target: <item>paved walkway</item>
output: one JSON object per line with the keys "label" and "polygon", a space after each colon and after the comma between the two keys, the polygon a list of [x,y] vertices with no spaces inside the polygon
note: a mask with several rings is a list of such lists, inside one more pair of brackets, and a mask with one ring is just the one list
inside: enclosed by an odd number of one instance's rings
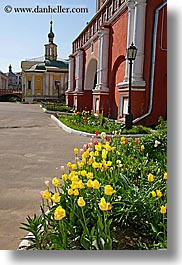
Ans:
{"label": "paved walkway", "polygon": [[12,250],[17,248],[20,242],[20,238],[25,236],[26,232],[19,229],[20,223],[26,221],[26,215],[32,216],[35,213],[39,213],[40,199],[39,191],[45,189],[44,180],[50,180],[55,176],[60,176],[60,165],[67,165],[67,162],[74,159],[73,148],[76,147],[81,148],[83,144],[87,142],[89,138],[87,137],[70,134],[59,128],[50,117],[50,115],[44,113],[38,105],[25,105],[13,103],[6,103],[0,102],[0,249],[7,249]]}

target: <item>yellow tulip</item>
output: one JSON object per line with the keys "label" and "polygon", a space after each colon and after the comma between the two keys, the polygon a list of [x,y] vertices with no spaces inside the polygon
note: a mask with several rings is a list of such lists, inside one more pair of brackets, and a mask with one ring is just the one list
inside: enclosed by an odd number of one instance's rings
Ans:
{"label": "yellow tulip", "polygon": [[46,190],[42,192],[42,198],[48,200],[52,199],[51,198],[51,193],[47,190]]}
{"label": "yellow tulip", "polygon": [[78,188],[81,189],[85,188],[84,187],[84,182],[83,184],[82,180],[79,180],[78,184]]}
{"label": "yellow tulip", "polygon": [[68,177],[68,175],[67,174],[63,174],[62,176],[62,180],[65,181],[67,181]]}
{"label": "yellow tulip", "polygon": [[72,170],[76,170],[77,169],[77,165],[76,164],[72,164],[71,167]]}
{"label": "yellow tulip", "polygon": [[93,177],[93,173],[92,172],[88,172],[86,176],[87,176],[88,179],[92,179]]}
{"label": "yellow tulip", "polygon": [[67,165],[68,168],[71,168],[72,163],[70,162],[68,162]]}
{"label": "yellow tulip", "polygon": [[148,175],[148,180],[149,182],[153,182],[154,181],[154,177],[151,173],[149,174]]}
{"label": "yellow tulip", "polygon": [[158,197],[162,197],[162,192],[160,190],[156,190],[156,193]]}
{"label": "yellow tulip", "polygon": [[165,214],[167,211],[166,206],[162,205],[161,208],[160,212],[162,213],[160,214]]}
{"label": "yellow tulip", "polygon": [[114,193],[116,192],[112,187],[111,185],[106,185],[104,189],[105,194],[110,196]]}
{"label": "yellow tulip", "polygon": [[111,210],[112,207],[111,204],[106,202],[104,197],[102,197],[100,203],[98,204],[100,209],[103,211],[106,211]]}
{"label": "yellow tulip", "polygon": [[92,187],[95,189],[99,189],[101,185],[100,184],[98,180],[94,180],[92,183]]}
{"label": "yellow tulip", "polygon": [[86,203],[83,198],[84,197],[79,197],[79,199],[77,201],[79,207],[83,207],[87,204]]}
{"label": "yellow tulip", "polygon": [[56,176],[54,179],[53,177],[52,184],[56,187],[60,187],[60,181]]}
{"label": "yellow tulip", "polygon": [[71,195],[69,196],[73,195],[74,192],[73,189],[68,189],[68,195]]}
{"label": "yellow tulip", "polygon": [[87,186],[88,188],[92,188],[93,181],[90,179],[87,181]]}
{"label": "yellow tulip", "polygon": [[62,206],[58,206],[55,211],[54,214],[54,218],[55,220],[59,220],[63,219],[66,215],[66,213],[64,209],[63,210]]}
{"label": "yellow tulip", "polygon": [[74,148],[74,154],[77,155],[78,155],[78,148]]}
{"label": "yellow tulip", "polygon": [[59,193],[55,193],[51,198],[54,203],[59,203],[60,202],[60,198],[61,198],[59,195]]}
{"label": "yellow tulip", "polygon": [[151,192],[152,196],[152,197],[156,197],[156,192],[154,191]]}
{"label": "yellow tulip", "polygon": [[144,145],[141,145],[140,150],[143,151],[144,151],[145,148]]}
{"label": "yellow tulip", "polygon": [[166,181],[168,177],[167,175],[167,172],[165,172],[163,177]]}
{"label": "yellow tulip", "polygon": [[81,176],[84,176],[82,177],[86,176],[87,172],[86,170],[82,170],[81,172]]}
{"label": "yellow tulip", "polygon": [[79,190],[77,189],[75,189],[73,193],[75,195],[73,196],[78,196],[79,194]]}

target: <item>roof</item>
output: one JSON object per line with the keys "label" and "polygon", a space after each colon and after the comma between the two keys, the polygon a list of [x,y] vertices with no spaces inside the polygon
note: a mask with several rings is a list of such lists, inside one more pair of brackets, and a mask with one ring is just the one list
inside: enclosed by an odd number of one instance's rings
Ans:
{"label": "roof", "polygon": [[25,71],[28,72],[44,72],[48,70],[48,68],[50,72],[51,68],[53,69],[51,70],[68,70],[69,66],[69,61],[65,60],[57,60],[53,61],[47,60],[42,63],[39,63],[34,65],[29,69]]}
{"label": "roof", "polygon": [[69,62],[64,61],[60,60],[53,61],[47,60],[45,62],[45,66],[49,66],[50,67],[51,66],[56,67],[60,69],[66,69],[67,70],[69,66]]}
{"label": "roof", "polygon": [[5,76],[6,78],[7,76],[7,74],[2,72],[0,69],[0,74]]}
{"label": "roof", "polygon": [[15,77],[16,75],[12,72],[8,72],[8,77]]}

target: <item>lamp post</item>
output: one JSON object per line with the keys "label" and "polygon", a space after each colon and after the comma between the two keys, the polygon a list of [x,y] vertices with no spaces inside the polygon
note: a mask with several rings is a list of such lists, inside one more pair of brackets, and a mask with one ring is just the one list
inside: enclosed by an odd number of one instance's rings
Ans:
{"label": "lamp post", "polygon": [[132,66],[133,62],[131,61],[134,61],[136,58],[137,50],[138,49],[134,46],[133,41],[129,48],[127,48],[127,53],[126,57],[128,61],[129,59],[129,66],[130,64],[129,71],[129,92],[128,109],[128,113],[126,115],[126,129],[128,130],[132,128],[133,118],[133,116],[131,112],[131,93],[132,77]]}

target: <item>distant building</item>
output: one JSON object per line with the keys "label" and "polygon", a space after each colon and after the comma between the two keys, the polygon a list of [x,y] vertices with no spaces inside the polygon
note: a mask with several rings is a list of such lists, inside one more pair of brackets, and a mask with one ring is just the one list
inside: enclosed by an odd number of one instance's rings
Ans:
{"label": "distant building", "polygon": [[138,49],[136,59],[133,64],[131,100],[131,111],[134,117],[134,123],[140,123],[148,125],[156,124],[159,116],[166,118],[167,108],[167,1],[163,0],[96,0],[96,13],[91,20],[72,43],[72,52],[69,63],[69,83],[66,95],[67,105],[77,108],[79,111],[84,109],[93,110],[97,113],[103,112],[105,116],[109,116],[116,119],[124,118],[128,110],[129,86],[129,64],[126,58],[126,49],[133,43]]}
{"label": "distant building", "polygon": [[21,73],[22,72],[15,72],[15,74],[12,70],[12,66],[10,64],[9,67],[9,72],[6,74],[8,78],[8,89],[19,90],[23,89],[22,88]]}
{"label": "distant building", "polygon": [[1,71],[0,72],[0,89],[8,89],[8,78],[6,74]]}
{"label": "distant building", "polygon": [[8,77],[8,89],[16,89],[17,85],[17,82],[15,73],[12,72],[12,67],[10,64],[9,69],[9,71],[7,75]]}
{"label": "distant building", "polygon": [[68,72],[69,64],[68,60],[64,60],[58,59],[57,46],[54,42],[54,34],[52,28],[52,20],[50,23],[50,31],[48,35],[49,43],[45,44],[45,56],[37,59],[27,60],[21,62],[22,74],[22,78],[23,96],[24,100],[29,102],[36,101],[44,100],[65,101],[65,91],[67,90],[68,82]]}
{"label": "distant building", "polygon": [[22,90],[22,74],[23,73],[19,72],[14,73],[16,74],[17,84],[17,90]]}

